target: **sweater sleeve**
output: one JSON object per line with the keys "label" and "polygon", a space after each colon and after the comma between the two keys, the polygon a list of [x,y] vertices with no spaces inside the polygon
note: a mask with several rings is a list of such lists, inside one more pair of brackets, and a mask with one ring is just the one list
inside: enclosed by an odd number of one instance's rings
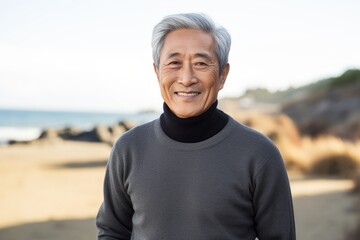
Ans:
{"label": "sweater sleeve", "polygon": [[114,147],[110,156],[106,169],[104,184],[104,199],[96,218],[96,224],[98,231],[98,240],[128,240],[131,238],[133,210],[129,195],[126,192],[123,181],[123,175],[124,169],[122,159],[117,155],[115,147]]}
{"label": "sweater sleeve", "polygon": [[295,225],[291,192],[288,178],[283,160],[278,150],[276,149],[272,156],[259,171],[256,175],[254,181],[254,188],[253,203],[255,214],[255,225],[257,236],[260,240],[296,240]]}

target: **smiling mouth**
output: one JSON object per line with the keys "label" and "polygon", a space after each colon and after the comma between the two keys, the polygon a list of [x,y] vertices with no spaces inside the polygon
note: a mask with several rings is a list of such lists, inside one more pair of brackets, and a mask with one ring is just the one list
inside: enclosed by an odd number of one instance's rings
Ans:
{"label": "smiling mouth", "polygon": [[188,97],[192,97],[196,96],[200,94],[200,92],[176,92],[174,93],[180,96]]}

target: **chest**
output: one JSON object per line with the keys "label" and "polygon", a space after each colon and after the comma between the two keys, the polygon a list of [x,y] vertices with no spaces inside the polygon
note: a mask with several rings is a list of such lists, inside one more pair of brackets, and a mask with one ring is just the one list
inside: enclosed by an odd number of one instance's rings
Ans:
{"label": "chest", "polygon": [[251,187],[251,170],[247,159],[238,154],[225,154],[218,151],[201,151],[197,152],[175,151],[165,151],[163,152],[153,153],[140,156],[142,160],[136,159],[126,181],[127,190],[132,202],[135,213],[146,216],[172,216],[178,218],[184,218],[184,220],[203,217],[208,219],[222,217],[226,218],[238,215],[238,211],[242,209],[246,210],[251,209],[252,204]]}

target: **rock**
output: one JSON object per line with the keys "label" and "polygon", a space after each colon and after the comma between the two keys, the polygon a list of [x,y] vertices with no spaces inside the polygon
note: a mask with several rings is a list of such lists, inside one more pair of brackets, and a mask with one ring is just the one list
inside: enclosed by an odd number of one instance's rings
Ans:
{"label": "rock", "polygon": [[99,125],[94,128],[94,131],[97,137],[99,142],[103,142],[112,145],[113,143],[112,133],[109,131],[109,127],[101,125]]}
{"label": "rock", "polygon": [[129,130],[135,126],[134,122],[127,120],[125,120],[111,126],[99,125],[95,126],[92,130],[88,131],[83,131],[76,128],[67,127],[62,129],[47,129],[43,130],[38,139],[30,141],[24,141],[10,140],[7,144],[25,144],[35,142],[53,141],[66,140],[74,141],[97,142],[103,142],[108,144],[113,145],[118,138],[125,132]]}
{"label": "rock", "polygon": [[59,135],[58,130],[54,129],[45,129],[40,135],[38,139],[55,139],[59,138]]}
{"label": "rock", "polygon": [[125,126],[117,124],[114,125],[110,127],[110,131],[112,135],[112,142],[114,143],[122,134],[128,130]]}
{"label": "rock", "polygon": [[10,140],[6,143],[9,145],[24,144],[28,144],[31,142],[29,141],[24,141],[14,140]]}
{"label": "rock", "polygon": [[70,127],[66,127],[68,128],[61,129],[58,133],[61,138],[65,140],[73,140],[77,138],[75,137],[82,133],[82,131],[78,129]]}
{"label": "rock", "polygon": [[126,130],[127,131],[131,129],[137,125],[132,121],[128,120],[123,120],[124,121],[120,121],[118,124],[119,126],[123,126]]}

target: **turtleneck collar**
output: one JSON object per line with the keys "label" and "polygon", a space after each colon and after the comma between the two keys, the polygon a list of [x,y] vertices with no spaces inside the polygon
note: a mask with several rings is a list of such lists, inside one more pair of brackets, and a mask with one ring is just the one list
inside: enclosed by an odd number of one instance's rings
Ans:
{"label": "turtleneck collar", "polygon": [[210,108],[200,115],[195,117],[185,118],[180,118],[175,115],[164,102],[163,107],[164,113],[160,116],[160,120],[161,126],[164,132],[171,138],[177,141],[187,143],[191,143],[203,141],[215,135],[224,128],[228,121],[228,116],[223,112],[217,108],[218,101],[216,100],[211,106]]}

